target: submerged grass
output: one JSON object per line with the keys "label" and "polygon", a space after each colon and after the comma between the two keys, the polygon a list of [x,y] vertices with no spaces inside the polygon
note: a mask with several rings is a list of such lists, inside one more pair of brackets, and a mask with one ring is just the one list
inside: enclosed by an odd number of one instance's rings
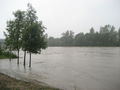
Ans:
{"label": "submerged grass", "polygon": [[17,80],[6,75],[0,73],[0,90],[61,90],[59,89],[54,88],[47,86],[45,86],[37,84],[31,82],[27,82],[19,80]]}

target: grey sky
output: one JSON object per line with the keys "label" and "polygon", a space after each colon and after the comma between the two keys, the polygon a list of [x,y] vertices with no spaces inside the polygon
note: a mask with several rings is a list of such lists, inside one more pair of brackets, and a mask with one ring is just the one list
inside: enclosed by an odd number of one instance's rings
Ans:
{"label": "grey sky", "polygon": [[39,18],[39,20],[42,20],[44,25],[47,27],[46,34],[47,32],[49,36],[53,36],[57,37],[61,36],[61,33],[67,30],[72,30],[76,33],[83,32],[88,32],[91,27],[93,27],[96,29],[94,30],[99,30],[99,27],[105,25],[105,24],[109,24],[113,25],[118,29],[120,25],[120,0],[0,0],[0,38],[4,38],[4,37],[3,31],[5,31],[6,25],[6,21],[9,20],[13,18],[12,12],[18,10],[18,9],[25,10],[27,9],[27,3],[31,3],[36,10],[37,11],[37,15]]}

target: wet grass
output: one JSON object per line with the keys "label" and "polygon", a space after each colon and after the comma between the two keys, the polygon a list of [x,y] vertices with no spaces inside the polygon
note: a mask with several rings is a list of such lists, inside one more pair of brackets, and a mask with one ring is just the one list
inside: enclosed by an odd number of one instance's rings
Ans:
{"label": "wet grass", "polygon": [[0,55],[0,59],[4,59],[9,58],[4,55]]}
{"label": "wet grass", "polygon": [[7,52],[2,52],[0,55],[0,59],[4,59],[11,58],[17,58],[17,56],[15,54]]}
{"label": "wet grass", "polygon": [[17,80],[6,75],[0,73],[0,90],[61,90],[59,89],[53,88],[48,86],[40,85],[35,83],[22,81],[21,80]]}

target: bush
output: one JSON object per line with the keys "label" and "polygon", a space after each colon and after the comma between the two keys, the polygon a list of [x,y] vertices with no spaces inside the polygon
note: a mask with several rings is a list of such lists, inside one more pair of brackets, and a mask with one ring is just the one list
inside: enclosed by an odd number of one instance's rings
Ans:
{"label": "bush", "polygon": [[14,54],[9,52],[10,51],[6,51],[3,49],[2,48],[0,44],[0,57],[1,59],[6,58],[16,58],[18,57]]}
{"label": "bush", "polygon": [[3,49],[1,48],[1,44],[0,46],[0,55],[2,55]]}
{"label": "bush", "polygon": [[0,44],[0,57],[1,59],[8,58],[17,58],[17,56],[13,53],[11,51],[11,53],[8,51],[2,48]]}
{"label": "bush", "polygon": [[17,58],[18,57],[14,54],[7,51],[4,51],[2,54],[5,56],[11,58],[9,57],[13,58]]}

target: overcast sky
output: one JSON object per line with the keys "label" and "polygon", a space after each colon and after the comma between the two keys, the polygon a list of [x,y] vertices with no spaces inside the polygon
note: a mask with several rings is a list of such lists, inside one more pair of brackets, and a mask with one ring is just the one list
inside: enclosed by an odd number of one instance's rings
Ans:
{"label": "overcast sky", "polygon": [[27,9],[27,3],[31,3],[34,8],[35,8],[37,12],[37,16],[39,17],[39,20],[42,20],[44,25],[47,27],[46,34],[47,32],[49,36],[60,37],[62,32],[64,32],[67,30],[71,30],[75,32],[75,33],[84,32],[88,32],[91,27],[94,27],[96,31],[98,31],[100,26],[102,26],[106,24],[110,24],[115,26],[117,31],[120,25],[120,0],[0,0],[0,38],[4,38],[3,30],[4,31],[5,31],[6,25],[6,21],[12,19],[13,17],[12,12],[18,10],[18,9],[25,10]]}

